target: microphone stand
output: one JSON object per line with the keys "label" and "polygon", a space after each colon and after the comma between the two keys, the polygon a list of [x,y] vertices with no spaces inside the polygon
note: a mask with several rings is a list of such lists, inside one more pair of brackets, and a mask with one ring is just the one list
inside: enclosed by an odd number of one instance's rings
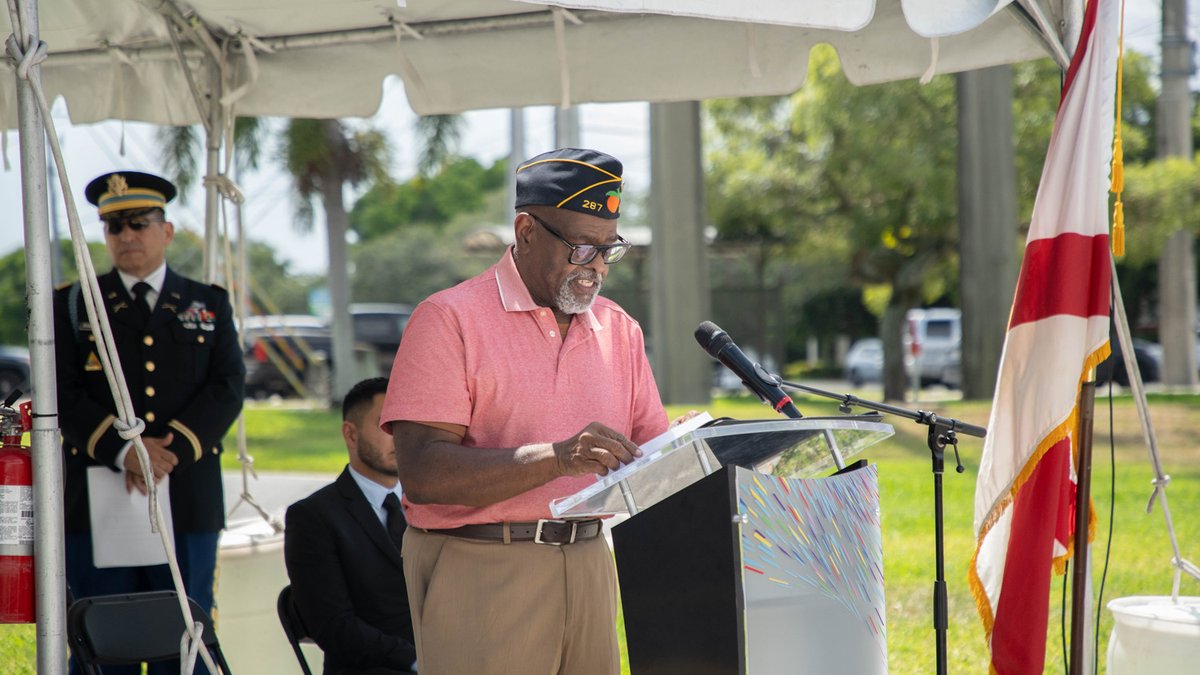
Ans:
{"label": "microphone stand", "polygon": [[948,604],[944,568],[944,556],[943,481],[945,450],[946,446],[952,446],[955,454],[957,474],[965,472],[958,453],[958,432],[981,438],[987,434],[985,428],[950,418],[944,418],[927,411],[915,411],[892,405],[862,399],[849,394],[838,394],[802,384],[786,381],[780,381],[784,387],[840,401],[839,411],[850,415],[853,405],[910,419],[928,426],[927,444],[931,452],[934,483],[935,548],[935,575],[933,605],[933,614],[936,639],[937,675],[947,675],[947,650]]}

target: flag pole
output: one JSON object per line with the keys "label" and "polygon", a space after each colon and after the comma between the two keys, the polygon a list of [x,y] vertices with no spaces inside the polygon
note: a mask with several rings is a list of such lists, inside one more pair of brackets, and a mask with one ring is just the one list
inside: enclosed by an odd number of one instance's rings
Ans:
{"label": "flag pole", "polygon": [[1069,669],[1070,675],[1080,675],[1091,672],[1086,658],[1087,628],[1090,624],[1091,600],[1088,582],[1089,548],[1090,490],[1091,482],[1095,392],[1096,388],[1095,369],[1090,369],[1087,380],[1081,386],[1079,406],[1078,451],[1076,475],[1076,486],[1072,591],[1071,630]]}

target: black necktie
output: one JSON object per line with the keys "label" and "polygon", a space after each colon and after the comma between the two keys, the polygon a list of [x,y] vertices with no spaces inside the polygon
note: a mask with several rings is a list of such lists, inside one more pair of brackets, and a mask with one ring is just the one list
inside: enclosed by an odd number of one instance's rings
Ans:
{"label": "black necktie", "polygon": [[398,550],[402,550],[402,538],[407,525],[402,510],[400,500],[394,492],[389,492],[383,502],[383,507],[387,514],[387,519],[386,528],[391,539]]}
{"label": "black necktie", "polygon": [[149,284],[143,281],[136,282],[132,289],[135,300],[135,305],[144,317],[149,317],[152,312],[147,299],[147,295],[151,288]]}

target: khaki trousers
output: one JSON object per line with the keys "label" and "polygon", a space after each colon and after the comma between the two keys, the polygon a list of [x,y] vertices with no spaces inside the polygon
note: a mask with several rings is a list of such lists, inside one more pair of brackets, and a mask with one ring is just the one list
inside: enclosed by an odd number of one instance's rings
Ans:
{"label": "khaki trousers", "polygon": [[429,533],[410,526],[405,533],[402,554],[414,629],[419,671],[425,675],[616,675],[619,671],[619,655],[615,631],[616,587],[612,556],[603,536],[562,546],[520,542],[507,544]]}

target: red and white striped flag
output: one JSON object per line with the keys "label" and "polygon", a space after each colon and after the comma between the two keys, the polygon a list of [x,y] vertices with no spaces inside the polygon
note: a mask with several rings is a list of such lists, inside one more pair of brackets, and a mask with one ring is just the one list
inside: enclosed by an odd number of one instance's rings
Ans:
{"label": "red and white striped flag", "polygon": [[1011,315],[977,482],[975,504],[976,552],[968,575],[989,640],[991,672],[1003,675],[1043,673],[1051,570],[1070,556],[1074,513],[1074,452],[1080,384],[1087,371],[1109,355],[1110,270],[1108,196],[1114,122],[1120,0],[1089,0],[1078,46],[1068,72],[1037,195]]}

